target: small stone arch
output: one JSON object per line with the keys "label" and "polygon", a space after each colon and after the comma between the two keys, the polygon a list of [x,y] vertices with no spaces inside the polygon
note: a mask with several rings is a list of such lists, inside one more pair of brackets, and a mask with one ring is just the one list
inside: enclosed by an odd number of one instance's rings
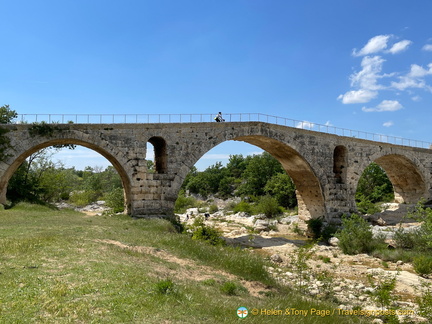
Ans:
{"label": "small stone arch", "polygon": [[348,156],[347,155],[347,149],[344,145],[339,145],[335,147],[333,154],[333,169],[334,177],[337,183],[343,184],[346,183],[347,171]]}
{"label": "small stone arch", "polygon": [[154,148],[154,155],[155,173],[158,173],[163,174],[167,172],[167,146],[166,142],[163,138],[158,136],[154,136],[149,139],[148,142],[152,144]]}

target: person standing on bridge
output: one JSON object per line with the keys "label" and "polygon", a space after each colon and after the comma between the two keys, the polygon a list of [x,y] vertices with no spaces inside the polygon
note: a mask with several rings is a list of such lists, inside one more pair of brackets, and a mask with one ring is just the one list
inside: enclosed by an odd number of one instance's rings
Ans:
{"label": "person standing on bridge", "polygon": [[222,116],[222,114],[220,111],[217,116],[214,118],[216,122],[223,122],[225,121]]}

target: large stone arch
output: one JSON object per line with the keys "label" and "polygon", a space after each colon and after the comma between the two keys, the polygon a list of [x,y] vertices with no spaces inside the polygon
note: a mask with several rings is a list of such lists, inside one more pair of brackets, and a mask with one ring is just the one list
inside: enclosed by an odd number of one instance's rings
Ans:
{"label": "large stone arch", "polygon": [[[374,162],[383,168],[387,175],[393,186],[395,198],[395,202],[400,203],[416,203],[420,198],[428,196],[425,175],[420,163],[413,157],[409,157],[405,155],[391,152],[389,153],[383,152],[385,153],[377,153],[371,156],[369,162]],[[359,173],[359,178],[361,175],[369,164],[363,166]],[[359,179],[358,177],[356,186]]]}
{"label": "large stone arch", "polygon": [[326,215],[325,201],[323,196],[323,192],[318,178],[309,163],[301,154],[291,147],[277,140],[263,136],[257,135],[252,135],[248,136],[241,136],[234,139],[237,141],[243,141],[257,146],[266,151],[279,161],[287,173],[292,179],[296,187],[296,193],[298,204],[298,212],[300,217],[304,219],[317,218]]}
{"label": "large stone arch", "polygon": [[125,201],[125,211],[130,214],[131,204],[131,185],[129,177],[122,164],[116,157],[119,152],[110,152],[106,149],[110,146],[108,145],[104,148],[91,142],[81,140],[71,137],[65,138],[57,138],[49,139],[41,138],[37,141],[35,140],[27,147],[20,147],[22,148],[6,160],[11,162],[0,178],[0,204],[5,203],[8,183],[10,179],[17,169],[25,160],[28,157],[32,154],[44,148],[56,145],[73,144],[83,146],[95,151],[105,157],[113,166],[119,174],[123,185]]}
{"label": "large stone arch", "polygon": [[[189,149],[185,151],[189,154],[182,156],[183,167],[178,170],[175,183],[178,184],[171,188],[173,196],[177,196],[184,179],[192,166],[206,153],[211,149],[220,144],[229,140],[242,141],[256,146],[266,151],[278,160],[296,185],[299,216],[304,219],[316,218],[327,215],[323,192],[320,181],[313,168],[303,155],[295,148],[296,144],[290,145],[285,144],[279,139],[274,139],[265,131],[263,136],[261,127],[252,131],[248,128],[243,129],[239,128],[233,129],[225,129],[216,136],[209,137],[209,141],[202,143],[194,149]],[[243,135],[252,133],[257,135]]]}

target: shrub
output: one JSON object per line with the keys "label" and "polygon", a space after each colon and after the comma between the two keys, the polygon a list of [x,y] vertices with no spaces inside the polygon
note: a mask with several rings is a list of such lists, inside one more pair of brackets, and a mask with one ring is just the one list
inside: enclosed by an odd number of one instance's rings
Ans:
{"label": "shrub", "polygon": [[222,232],[217,229],[211,226],[205,225],[203,216],[198,216],[194,221],[192,225],[187,228],[192,234],[192,239],[205,241],[213,245],[225,245],[226,243],[222,237]]}
{"label": "shrub", "polygon": [[308,232],[312,237],[314,239],[319,239],[321,236],[321,232],[324,225],[323,222],[322,217],[318,217],[320,218],[312,218],[306,221],[308,230]]}
{"label": "shrub", "polygon": [[431,323],[432,321],[432,292],[431,285],[429,284],[425,284],[427,285],[423,287],[421,296],[416,298],[416,301],[419,307],[419,315],[425,318]]}
{"label": "shrub", "polygon": [[377,213],[381,211],[379,207],[378,207],[373,203],[367,199],[363,197],[363,199],[357,202],[357,207],[358,211],[362,214],[372,214]]}
{"label": "shrub", "polygon": [[427,247],[427,241],[421,228],[410,231],[409,232],[400,227],[395,231],[394,238],[397,247],[404,249],[412,249],[421,250]]}
{"label": "shrub", "polygon": [[295,289],[301,292],[305,292],[310,284],[310,275],[311,269],[307,262],[313,256],[314,252],[309,246],[302,246],[295,250],[290,261],[292,270],[296,275]]}
{"label": "shrub", "polygon": [[260,197],[260,198],[257,205],[256,206],[256,212],[264,214],[267,218],[270,218],[277,215],[282,213],[282,210],[275,199],[269,195],[267,195]]}
{"label": "shrub", "polygon": [[81,206],[79,207],[85,206],[89,204],[98,200],[99,196],[98,192],[97,192],[93,190],[86,190],[84,191],[76,191],[72,192],[70,196],[69,201],[77,206]]}
{"label": "shrub", "polygon": [[124,193],[123,188],[115,188],[105,196],[106,205],[111,208],[114,213],[120,212],[124,211]]}
{"label": "shrub", "polygon": [[245,201],[241,201],[233,207],[233,212],[237,213],[240,212],[244,212],[248,214],[252,214],[252,205],[249,203]]}
{"label": "shrub", "polygon": [[210,211],[208,212],[212,214],[218,211],[218,209],[217,205],[213,204],[211,205],[210,205],[208,210]]}
{"label": "shrub", "polygon": [[369,225],[365,219],[360,216],[356,214],[352,214],[350,217],[344,216],[342,219],[342,229],[338,231],[335,235],[339,240],[339,246],[345,254],[350,254],[369,253],[385,244],[383,237],[374,238],[372,231]]}
{"label": "shrub", "polygon": [[382,306],[380,307],[386,307],[390,306],[395,297],[393,292],[396,286],[396,276],[391,276],[383,274],[376,276],[369,274],[368,276],[368,280],[370,284],[374,289],[372,295],[377,302]]}
{"label": "shrub", "polygon": [[233,282],[228,281],[223,284],[220,289],[222,293],[232,296],[237,294],[237,285]]}
{"label": "shrub", "polygon": [[328,242],[330,238],[334,236],[338,229],[338,226],[334,224],[325,224],[321,231],[321,237],[320,237],[323,242]]}
{"label": "shrub", "polygon": [[154,290],[156,293],[166,295],[176,293],[175,287],[173,282],[169,279],[165,280],[161,280],[156,283],[154,287]]}
{"label": "shrub", "polygon": [[180,193],[175,203],[174,210],[175,213],[185,213],[188,208],[191,208],[196,206],[197,204],[196,199],[193,197],[187,197],[183,194],[185,193]]}
{"label": "shrub", "polygon": [[220,288],[221,292],[228,295],[232,296],[237,295],[242,292],[246,292],[247,294],[247,289],[241,285],[231,281],[226,281]]}
{"label": "shrub", "polygon": [[421,237],[425,244],[424,246],[426,250],[428,249],[432,249],[432,208],[424,208],[424,200],[421,200],[416,206],[414,210],[409,212],[408,216],[414,219],[419,222],[422,222],[421,228],[419,233]]}
{"label": "shrub", "polygon": [[415,258],[414,257],[413,264],[414,269],[419,275],[423,276],[426,276],[432,273],[432,256],[430,256],[423,255]]}

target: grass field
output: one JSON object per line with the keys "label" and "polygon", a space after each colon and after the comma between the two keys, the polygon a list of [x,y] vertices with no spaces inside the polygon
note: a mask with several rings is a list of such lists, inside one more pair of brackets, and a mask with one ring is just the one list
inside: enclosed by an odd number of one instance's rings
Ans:
{"label": "grass field", "polygon": [[[177,233],[169,222],[162,220],[133,219],[127,216],[89,216],[69,210],[55,210],[40,206],[25,204],[20,204],[11,209],[0,211],[0,323],[241,323],[359,323],[364,319],[351,316],[328,316],[310,315],[311,309],[334,311],[338,305],[308,300],[277,285],[263,268],[265,261],[249,252],[229,247],[213,247],[204,242],[192,240],[186,235]],[[284,310],[292,308],[308,311],[308,315],[263,315],[261,310]],[[248,308],[249,314],[245,319],[238,318],[236,310],[241,306]],[[252,309],[258,309],[259,315],[252,315]]]}

